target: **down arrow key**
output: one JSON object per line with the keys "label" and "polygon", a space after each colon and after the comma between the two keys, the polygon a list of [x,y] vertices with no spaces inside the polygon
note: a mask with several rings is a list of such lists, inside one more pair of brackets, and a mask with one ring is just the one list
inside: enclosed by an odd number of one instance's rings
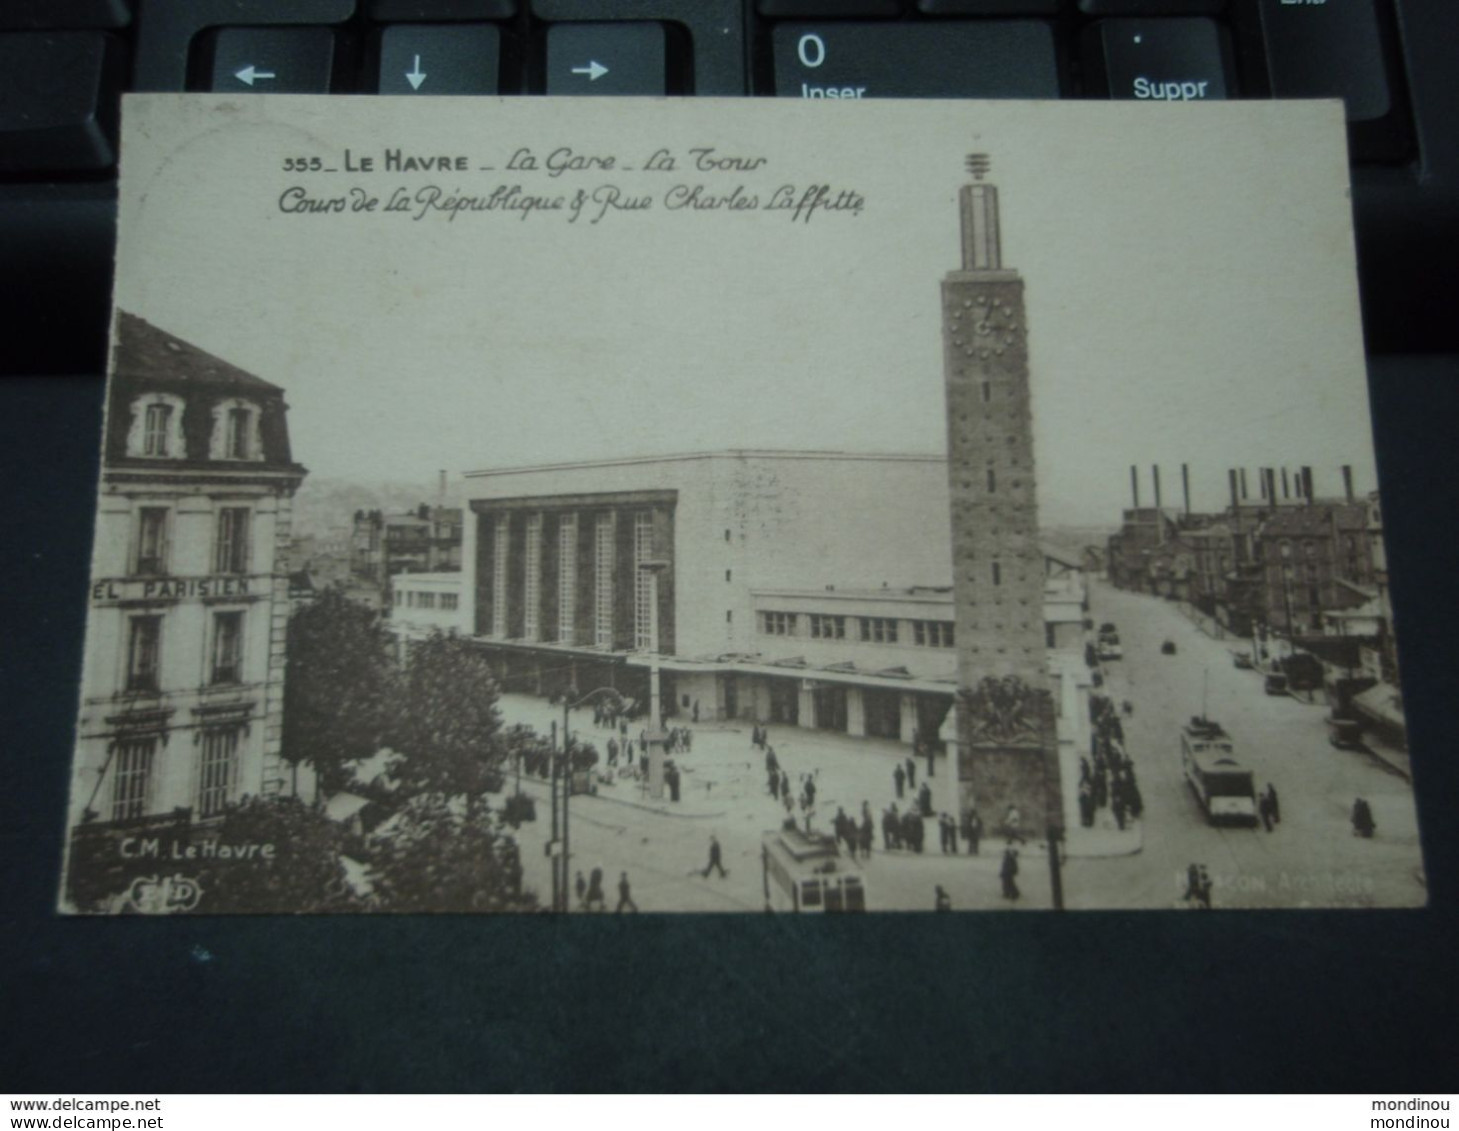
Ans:
{"label": "down arrow key", "polygon": [[496,26],[487,24],[414,25],[389,25],[382,31],[377,91],[382,94],[497,94],[499,82],[500,35]]}

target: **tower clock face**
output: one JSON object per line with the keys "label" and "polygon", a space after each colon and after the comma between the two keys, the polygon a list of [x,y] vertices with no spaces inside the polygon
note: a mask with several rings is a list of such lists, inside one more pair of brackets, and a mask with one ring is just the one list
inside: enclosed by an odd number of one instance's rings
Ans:
{"label": "tower clock face", "polygon": [[995,296],[982,293],[954,301],[950,310],[949,327],[953,347],[964,356],[976,360],[988,361],[1001,356],[1018,343],[1022,330],[1013,304]]}

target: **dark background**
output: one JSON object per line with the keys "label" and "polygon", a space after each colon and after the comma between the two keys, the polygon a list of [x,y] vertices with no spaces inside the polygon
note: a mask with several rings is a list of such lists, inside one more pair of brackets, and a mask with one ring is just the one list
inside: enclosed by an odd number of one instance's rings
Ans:
{"label": "dark background", "polygon": [[55,913],[94,504],[102,383],[99,378],[4,378],[0,442],[10,506],[0,555],[5,788],[0,789],[0,1017],[5,1018],[0,1087],[36,1092],[355,1091],[602,1089],[1288,1090],[1430,1092],[1459,1085],[1459,990],[1456,986],[1456,797],[1455,599],[1459,366],[1451,358],[1414,356],[1376,359],[1370,379],[1431,907],[1421,911],[780,916],[235,918],[62,918]]}

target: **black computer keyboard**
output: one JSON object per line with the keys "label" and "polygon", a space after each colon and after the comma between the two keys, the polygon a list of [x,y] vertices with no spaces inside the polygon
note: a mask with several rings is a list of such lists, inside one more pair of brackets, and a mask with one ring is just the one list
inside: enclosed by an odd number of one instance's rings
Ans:
{"label": "black computer keyboard", "polygon": [[817,99],[896,97],[981,98],[1110,98],[1177,102],[1235,98],[1340,97],[1347,107],[1369,349],[1390,352],[1459,348],[1458,322],[1423,293],[1452,284],[1459,251],[1459,150],[1449,126],[1459,108],[1459,77],[1450,59],[1459,47],[1456,0],[28,0],[0,2],[0,300],[21,327],[0,357],[5,372],[99,371],[102,362],[114,208],[117,105],[123,90],[363,94],[772,96]]}

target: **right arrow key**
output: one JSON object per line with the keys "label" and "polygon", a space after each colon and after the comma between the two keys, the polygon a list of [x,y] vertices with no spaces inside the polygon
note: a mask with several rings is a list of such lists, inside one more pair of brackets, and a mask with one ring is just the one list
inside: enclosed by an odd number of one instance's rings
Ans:
{"label": "right arrow key", "polygon": [[547,36],[547,93],[566,95],[662,95],[666,93],[666,50],[664,29],[661,24],[650,22],[620,22],[616,23],[563,23],[550,25]]}

